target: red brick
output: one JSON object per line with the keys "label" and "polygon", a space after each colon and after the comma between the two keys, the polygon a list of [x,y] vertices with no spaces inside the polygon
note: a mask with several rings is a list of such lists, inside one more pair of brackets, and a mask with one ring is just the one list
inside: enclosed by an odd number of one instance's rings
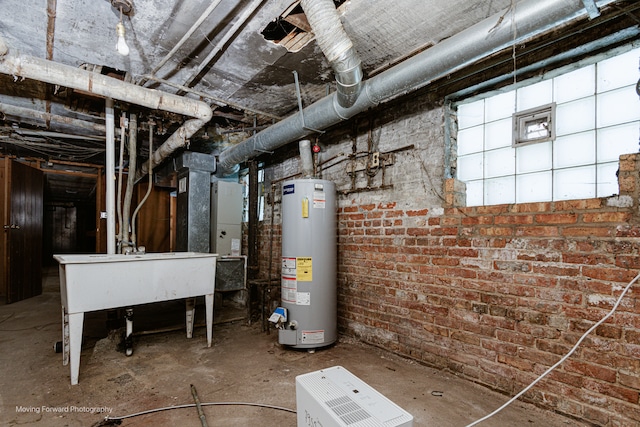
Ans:
{"label": "red brick", "polygon": [[529,215],[500,215],[496,216],[494,220],[495,224],[533,224],[533,216]]}
{"label": "red brick", "polygon": [[425,216],[428,214],[429,210],[427,209],[424,209],[420,210],[410,210],[406,212],[407,216],[412,217],[421,216]]}
{"label": "red brick", "polygon": [[535,216],[536,223],[547,224],[571,224],[577,222],[578,215],[573,213],[567,214],[559,214],[555,213],[553,214],[540,214]]}
{"label": "red brick", "polygon": [[638,372],[623,370],[619,370],[618,375],[618,380],[619,384],[640,391],[640,373]]}
{"label": "red brick", "polygon": [[559,267],[544,265],[533,265],[533,273],[546,275],[559,276],[567,276],[571,277],[579,275],[580,271],[580,267]]}
{"label": "red brick", "polygon": [[587,213],[583,214],[582,218],[583,222],[588,223],[599,223],[608,222],[619,223],[628,222],[631,217],[631,214],[627,212],[601,212],[599,213]]}
{"label": "red brick", "polygon": [[583,413],[583,417],[587,420],[595,422],[598,425],[608,425],[610,417],[611,414],[607,411],[599,409],[593,407],[585,406]]}
{"label": "red brick", "polygon": [[583,387],[589,390],[608,396],[631,403],[637,404],[639,400],[639,391],[623,387],[622,387],[592,379],[589,377],[584,377]]}
{"label": "red brick", "polygon": [[441,218],[437,217],[432,217],[428,219],[428,225],[432,226],[436,226],[440,225]]}
{"label": "red brick", "polygon": [[510,212],[509,207],[509,205],[492,205],[490,206],[480,206],[476,207],[476,212],[479,214],[486,214],[495,215],[506,214]]}
{"label": "red brick", "polygon": [[485,236],[513,236],[513,229],[508,227],[484,227],[478,229],[480,235]]}
{"label": "red brick", "polygon": [[430,230],[426,228],[407,228],[406,233],[407,231],[407,235],[412,236],[423,236],[428,235],[430,234]]}
{"label": "red brick", "polygon": [[552,206],[555,211],[571,211],[580,210],[599,209],[602,207],[602,203],[601,199],[585,199],[581,200],[577,200],[559,201],[553,202]]}
{"label": "red brick", "polygon": [[478,252],[476,249],[466,248],[452,248],[447,250],[447,254],[450,256],[460,257],[473,258],[477,258],[478,256]]}
{"label": "red brick", "polygon": [[468,217],[463,217],[461,220],[462,225],[489,225],[493,224],[494,220],[494,216],[466,216]]}
{"label": "red brick", "polygon": [[565,227],[561,229],[561,234],[566,237],[608,237],[614,234],[615,230],[610,228],[604,227]]}
{"label": "red brick", "polygon": [[594,378],[611,383],[615,383],[617,378],[617,374],[616,370],[602,366],[577,361],[569,359],[570,360],[565,361],[562,368],[568,372],[578,373],[591,378]]}
{"label": "red brick", "polygon": [[499,354],[497,359],[499,363],[503,363],[516,368],[520,371],[530,372],[533,371],[534,364],[529,361],[520,358],[507,355],[503,354]]}
{"label": "red brick", "polygon": [[381,203],[378,205],[378,209],[393,209],[396,207],[397,203],[395,202],[389,202],[385,203]]}
{"label": "red brick", "polygon": [[559,235],[558,227],[550,226],[531,226],[529,227],[517,227],[515,234],[516,236],[527,237],[555,237]]}
{"label": "red brick", "polygon": [[438,227],[440,228],[436,228],[432,229],[431,234],[435,236],[452,235],[457,235],[458,233],[458,228],[454,227]]}
{"label": "red brick", "polygon": [[519,345],[522,345],[530,347],[534,344],[535,340],[534,338],[523,334],[512,331],[508,331],[496,330],[496,337],[498,340]]}
{"label": "red brick", "polygon": [[601,280],[619,282],[630,282],[637,274],[637,272],[624,269],[610,268],[603,268],[586,266],[582,268],[582,274],[587,277]]}
{"label": "red brick", "polygon": [[528,212],[547,212],[551,210],[551,202],[538,202],[536,203],[522,203],[515,206],[517,212],[523,213]]}
{"label": "red brick", "polygon": [[441,225],[446,226],[460,225],[460,218],[456,217],[443,217],[441,221]]}
{"label": "red brick", "polygon": [[573,264],[597,265],[604,264],[613,264],[612,255],[606,254],[588,254],[570,253],[566,253],[562,255],[562,261],[566,263]]}

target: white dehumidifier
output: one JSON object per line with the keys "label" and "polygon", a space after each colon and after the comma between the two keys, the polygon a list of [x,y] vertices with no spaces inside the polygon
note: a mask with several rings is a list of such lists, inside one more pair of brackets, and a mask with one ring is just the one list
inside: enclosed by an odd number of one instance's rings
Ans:
{"label": "white dehumidifier", "polygon": [[297,376],[296,383],[297,427],[413,427],[413,416],[408,413],[341,366],[336,366],[314,372]]}

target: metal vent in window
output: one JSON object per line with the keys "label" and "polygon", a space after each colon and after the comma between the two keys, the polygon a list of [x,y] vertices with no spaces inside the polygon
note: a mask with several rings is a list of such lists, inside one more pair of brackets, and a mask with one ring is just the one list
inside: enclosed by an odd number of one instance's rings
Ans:
{"label": "metal vent in window", "polygon": [[555,138],[555,102],[544,106],[515,113],[513,116],[513,147],[534,143],[548,141]]}

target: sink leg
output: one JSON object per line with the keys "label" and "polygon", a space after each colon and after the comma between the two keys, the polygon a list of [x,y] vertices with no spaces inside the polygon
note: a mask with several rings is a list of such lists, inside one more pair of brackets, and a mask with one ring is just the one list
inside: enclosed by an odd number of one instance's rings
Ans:
{"label": "sink leg", "polygon": [[206,311],[207,339],[208,347],[211,347],[212,341],[213,314],[214,298],[214,294],[207,294],[205,297]]}
{"label": "sink leg", "polygon": [[62,328],[63,334],[62,338],[63,354],[63,366],[67,366],[69,363],[69,333],[68,316],[65,307],[62,307]]}
{"label": "sink leg", "polygon": [[67,315],[68,321],[68,325],[69,345],[67,346],[67,350],[70,354],[69,361],[70,359],[70,366],[71,384],[74,385],[78,384],[80,359],[82,340],[83,327],[84,313],[73,313]]}
{"label": "sink leg", "polygon": [[125,352],[126,356],[131,356],[133,353],[133,340],[132,336],[133,330],[133,308],[126,308],[125,313],[126,332],[125,337]]}
{"label": "sink leg", "polygon": [[186,330],[188,339],[192,338],[194,324],[195,308],[195,298],[188,298],[185,300],[186,312]]}

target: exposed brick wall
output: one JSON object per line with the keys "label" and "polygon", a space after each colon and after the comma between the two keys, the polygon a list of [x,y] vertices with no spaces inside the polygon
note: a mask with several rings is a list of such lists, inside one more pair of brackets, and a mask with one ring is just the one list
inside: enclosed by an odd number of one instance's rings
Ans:
{"label": "exposed brick wall", "polygon": [[[461,184],[449,179],[445,184],[445,200],[449,203],[443,212],[433,212],[427,207],[406,209],[395,201],[343,204],[339,210],[339,331],[434,366],[448,369],[472,380],[513,396],[568,352],[584,332],[609,311],[625,286],[640,270],[640,225],[638,221],[638,193],[640,189],[640,154],[620,157],[620,196],[610,198],[478,207],[455,207],[461,199]],[[640,284],[635,285],[611,318],[584,341],[572,357],[525,395],[527,399],[548,408],[604,426],[640,426]]]}

